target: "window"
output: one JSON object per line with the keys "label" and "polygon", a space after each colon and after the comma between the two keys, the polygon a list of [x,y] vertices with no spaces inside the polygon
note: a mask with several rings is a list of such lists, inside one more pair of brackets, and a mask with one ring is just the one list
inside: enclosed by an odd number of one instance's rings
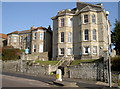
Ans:
{"label": "window", "polygon": [[40,40],[43,40],[43,33],[40,33]]}
{"label": "window", "polygon": [[96,31],[97,30],[93,29],[93,40],[96,40]]}
{"label": "window", "polygon": [[96,54],[97,52],[97,46],[93,46],[93,54]]}
{"label": "window", "polygon": [[27,39],[28,43],[30,40],[30,34],[28,34]]}
{"label": "window", "polygon": [[33,38],[33,39],[37,39],[36,38],[37,33],[34,33]]}
{"label": "window", "polygon": [[72,26],[72,18],[68,18],[68,26]]}
{"label": "window", "polygon": [[88,23],[88,15],[84,15],[84,23]]}
{"label": "window", "polygon": [[89,36],[88,29],[86,29],[85,31],[84,29],[84,34],[85,40],[89,40]]}
{"label": "window", "polygon": [[36,45],[33,45],[33,52],[36,52]]}
{"label": "window", "polygon": [[84,47],[84,53],[86,54],[90,53],[90,49],[87,45],[87,47]]}
{"label": "window", "polygon": [[72,48],[68,48],[68,55],[72,55]]}
{"label": "window", "polygon": [[60,48],[60,55],[64,55],[64,48]]}
{"label": "window", "polygon": [[43,52],[43,44],[40,44],[39,47],[39,52]]}
{"label": "window", "polygon": [[92,15],[92,23],[95,23],[96,22],[95,15]]}
{"label": "window", "polygon": [[17,37],[13,37],[13,42],[17,42]]}
{"label": "window", "polygon": [[72,42],[72,36],[71,32],[68,32],[68,42]]}
{"label": "window", "polygon": [[61,18],[61,27],[65,26],[64,25],[64,18]]}
{"label": "window", "polygon": [[61,42],[64,42],[64,32],[61,32]]}

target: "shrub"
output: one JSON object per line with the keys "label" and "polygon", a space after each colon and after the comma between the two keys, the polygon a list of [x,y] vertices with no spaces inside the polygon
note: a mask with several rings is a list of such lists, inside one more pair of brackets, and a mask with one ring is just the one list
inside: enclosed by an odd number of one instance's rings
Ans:
{"label": "shrub", "polygon": [[20,49],[10,48],[6,47],[8,48],[5,47],[3,48],[2,49],[2,59],[3,61],[8,60],[15,60],[19,59],[19,57],[22,52]]}
{"label": "shrub", "polygon": [[111,58],[112,70],[115,71],[120,71],[120,56],[116,56],[116,57]]}

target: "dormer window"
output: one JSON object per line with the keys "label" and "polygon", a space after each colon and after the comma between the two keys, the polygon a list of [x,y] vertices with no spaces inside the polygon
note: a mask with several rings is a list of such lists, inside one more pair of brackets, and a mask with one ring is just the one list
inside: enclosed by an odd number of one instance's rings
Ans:
{"label": "dormer window", "polygon": [[84,15],[84,23],[88,23],[88,15]]}

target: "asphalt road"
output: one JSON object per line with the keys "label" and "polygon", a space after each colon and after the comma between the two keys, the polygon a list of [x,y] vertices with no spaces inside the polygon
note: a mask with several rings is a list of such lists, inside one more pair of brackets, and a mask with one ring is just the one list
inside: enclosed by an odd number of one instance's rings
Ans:
{"label": "asphalt road", "polygon": [[[55,77],[47,76],[33,76],[22,74],[17,73],[3,72],[2,77],[2,87],[40,87],[44,88],[42,87],[48,87],[46,88],[45,89],[49,88],[47,89],[50,89],[49,87],[53,87],[51,89],[57,88],[56,87],[58,88],[56,89],[64,89],[63,87],[59,87],[53,84],[52,81],[55,81]],[[82,81],[78,79],[79,80],[74,79],[76,80],[67,78],[62,81],[76,82],[79,87],[78,89],[112,89],[102,85],[98,85],[94,83],[88,81],[86,82],[87,81]],[[75,89],[73,88],[67,88],[70,89]],[[114,89],[118,89],[116,88],[111,88]],[[17,89],[19,88],[14,88]]]}

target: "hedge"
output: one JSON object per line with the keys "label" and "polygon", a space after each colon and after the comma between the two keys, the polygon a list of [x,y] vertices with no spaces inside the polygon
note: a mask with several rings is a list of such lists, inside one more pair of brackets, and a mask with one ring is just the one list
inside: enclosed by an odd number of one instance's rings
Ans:
{"label": "hedge", "polygon": [[3,61],[8,60],[16,60],[20,58],[20,55],[23,51],[19,49],[15,48],[4,47],[3,49],[2,47],[2,59]]}

